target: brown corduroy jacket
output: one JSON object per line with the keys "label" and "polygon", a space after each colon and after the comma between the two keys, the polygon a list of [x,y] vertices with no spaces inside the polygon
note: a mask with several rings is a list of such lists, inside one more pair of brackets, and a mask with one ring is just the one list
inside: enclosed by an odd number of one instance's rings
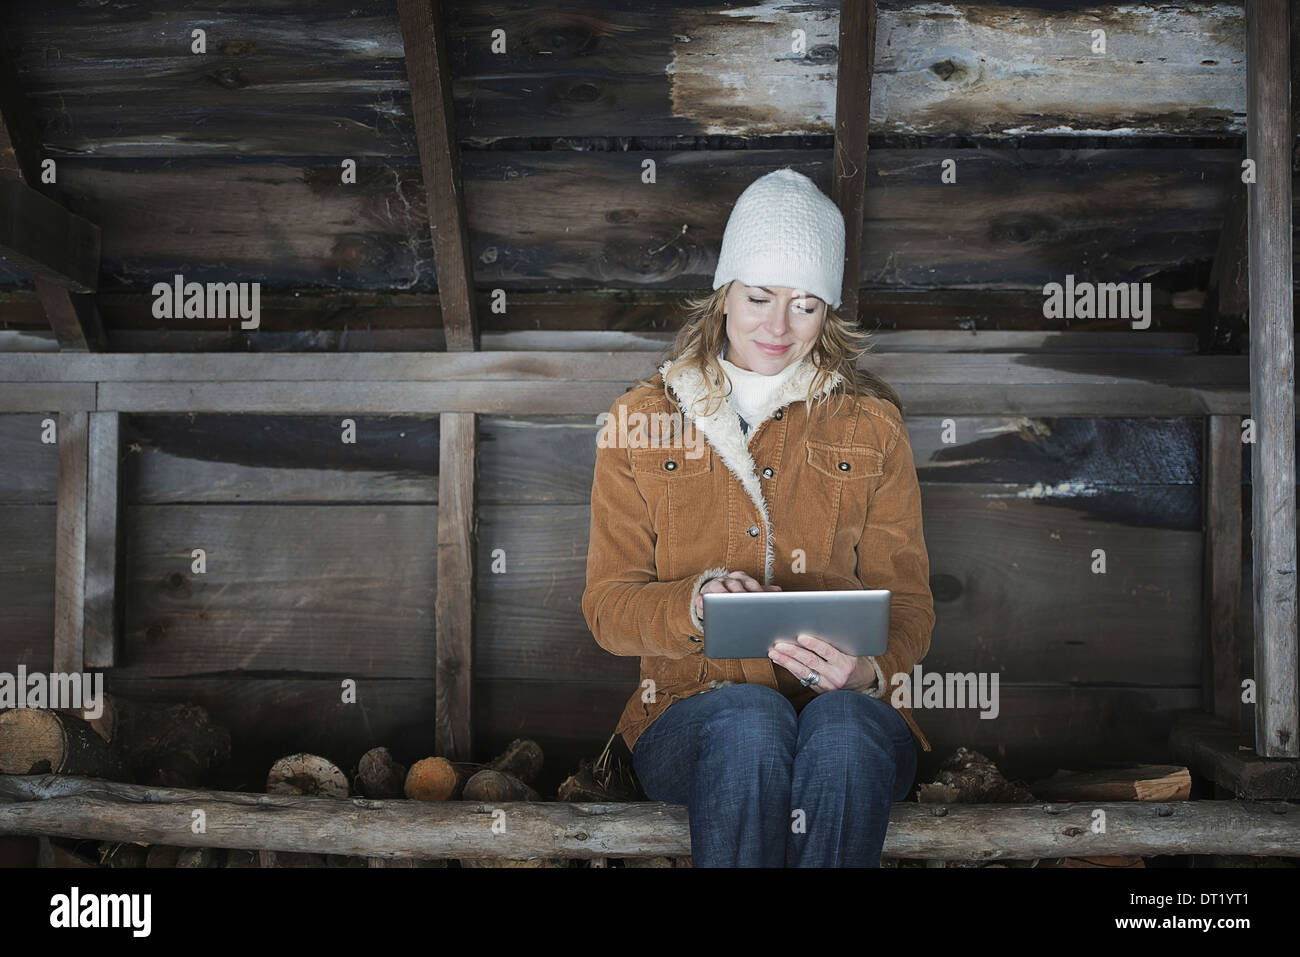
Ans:
{"label": "brown corduroy jacket", "polygon": [[[890,702],[896,673],[909,675],[928,650],[935,617],[922,524],[921,499],[909,435],[898,409],[887,400],[834,393],[841,380],[837,374],[820,390],[830,398],[812,415],[806,398],[815,370],[806,362],[771,395],[761,423],[746,436],[730,403],[716,402],[709,416],[703,375],[688,367],[671,383],[687,431],[668,434],[674,411],[662,392],[666,361],[650,387],[634,388],[616,400],[600,433],[591,499],[591,525],[583,613],[596,641],[611,654],[640,657],[640,679],[616,727],[631,750],[642,733],[674,702],[729,682],[762,684],[780,691],[799,709],[817,694],[769,659],[709,659],[703,655],[702,623],[694,611],[694,599],[705,582],[735,569],[788,591],[872,588],[892,591],[887,652],[871,659],[878,681],[867,693]],[[906,707],[898,709],[926,751],[931,748]]]}

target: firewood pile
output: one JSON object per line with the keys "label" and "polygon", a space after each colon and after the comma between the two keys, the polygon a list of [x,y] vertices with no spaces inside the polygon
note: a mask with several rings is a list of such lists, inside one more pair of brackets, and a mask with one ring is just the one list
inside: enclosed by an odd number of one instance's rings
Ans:
{"label": "firewood pile", "polygon": [[[1168,801],[1188,800],[1190,796],[1191,780],[1189,769],[1180,766],[1148,765],[1087,772],[1059,770],[1050,777],[1028,786],[1005,778],[994,762],[980,752],[962,747],[955,750],[942,764],[934,781],[920,784],[916,791],[919,802],[940,804],[963,803],[989,804],[1004,803],[1068,803],[1092,801],[1105,802],[1123,800]],[[1141,868],[1147,866],[1141,857],[1098,856],[999,862],[965,861],[942,862],[944,867]]]}
{"label": "firewood pile", "polygon": [[[204,708],[190,704],[140,702],[106,694],[102,713],[92,718],[71,711],[25,708],[0,712],[0,774],[74,774],[143,785],[188,788],[202,787],[205,774],[230,760],[230,732],[215,723]],[[545,800],[534,787],[545,763],[542,749],[534,740],[519,738],[488,763],[453,761],[438,755],[420,758],[407,768],[384,746],[366,751],[349,774],[325,757],[300,752],[280,758],[267,772],[265,791],[269,794],[388,800],[463,801],[487,804]],[[548,858],[508,861],[466,858],[458,861],[367,858],[251,849],[244,850],[50,839],[42,849],[56,866],[91,867],[527,867],[609,866],[610,861]],[[595,763],[585,759],[560,785],[553,800],[580,802],[615,802],[644,800],[629,768],[611,760],[609,745]],[[687,867],[689,859],[651,858],[616,861],[628,867]]]}

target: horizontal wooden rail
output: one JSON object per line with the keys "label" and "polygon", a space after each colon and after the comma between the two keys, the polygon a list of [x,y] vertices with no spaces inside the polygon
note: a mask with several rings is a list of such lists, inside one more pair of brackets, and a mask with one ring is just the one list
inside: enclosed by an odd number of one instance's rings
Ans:
{"label": "horizontal wooden rail", "polygon": [[[85,411],[333,414],[370,413],[595,414],[604,411],[639,378],[653,373],[662,352],[568,352],[522,351],[475,353],[310,353],[244,354],[224,353],[0,354],[0,412],[26,412],[77,408]],[[862,362],[899,390],[909,415],[1020,414],[1080,416],[1250,414],[1248,357],[1053,353],[904,353],[875,354]],[[58,385],[95,389],[93,405],[83,405],[85,394],[64,401]]]}
{"label": "horizontal wooden rail", "polygon": [[[689,856],[689,821],[685,807],[660,803],[589,804],[556,802],[508,803],[496,807],[477,803],[299,797],[139,786],[86,778],[38,775],[0,777],[0,834],[75,838],[393,858],[470,858],[489,859]],[[890,858],[991,861],[1080,856],[1202,854],[1300,857],[1300,807],[1283,802],[1190,801],[1186,802],[1088,802],[1064,804],[970,805],[894,804],[883,856]],[[504,811],[504,830],[493,828],[496,810]],[[1098,811],[1104,812],[1104,831],[1097,832]],[[195,819],[203,820],[203,833],[195,833]]]}

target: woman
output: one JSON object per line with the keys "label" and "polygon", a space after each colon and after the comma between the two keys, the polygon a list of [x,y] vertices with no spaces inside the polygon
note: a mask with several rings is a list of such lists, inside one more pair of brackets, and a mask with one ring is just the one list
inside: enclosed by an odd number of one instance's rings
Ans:
{"label": "woman", "polygon": [[[878,866],[892,802],[906,797],[917,768],[913,732],[930,749],[907,709],[890,705],[890,693],[928,650],[934,615],[914,458],[895,391],[854,364],[867,351],[866,334],[837,316],[844,265],[844,217],[807,177],[787,168],[759,177],[739,197],[726,226],[711,297],[689,303],[691,312],[660,372],[616,400],[598,444],[583,612],[597,642],[613,654],[641,656],[641,681],[616,727],[632,751],[634,769],[649,798],[688,806],[694,866]],[[713,591],[888,589],[892,592],[887,652],[877,657],[851,658],[810,634],[779,646],[768,659],[708,659],[702,653],[702,595]]]}

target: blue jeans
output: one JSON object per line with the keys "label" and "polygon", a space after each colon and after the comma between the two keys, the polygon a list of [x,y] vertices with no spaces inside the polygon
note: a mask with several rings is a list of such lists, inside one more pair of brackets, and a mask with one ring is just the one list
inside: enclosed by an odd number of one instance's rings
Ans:
{"label": "blue jeans", "polygon": [[910,727],[887,701],[843,689],[818,694],[799,711],[782,693],[762,685],[742,683],[702,692],[672,703],[636,741],[632,763],[646,795],[652,800],[688,806],[693,867],[878,867],[892,803],[907,796],[916,772],[917,754]]}

